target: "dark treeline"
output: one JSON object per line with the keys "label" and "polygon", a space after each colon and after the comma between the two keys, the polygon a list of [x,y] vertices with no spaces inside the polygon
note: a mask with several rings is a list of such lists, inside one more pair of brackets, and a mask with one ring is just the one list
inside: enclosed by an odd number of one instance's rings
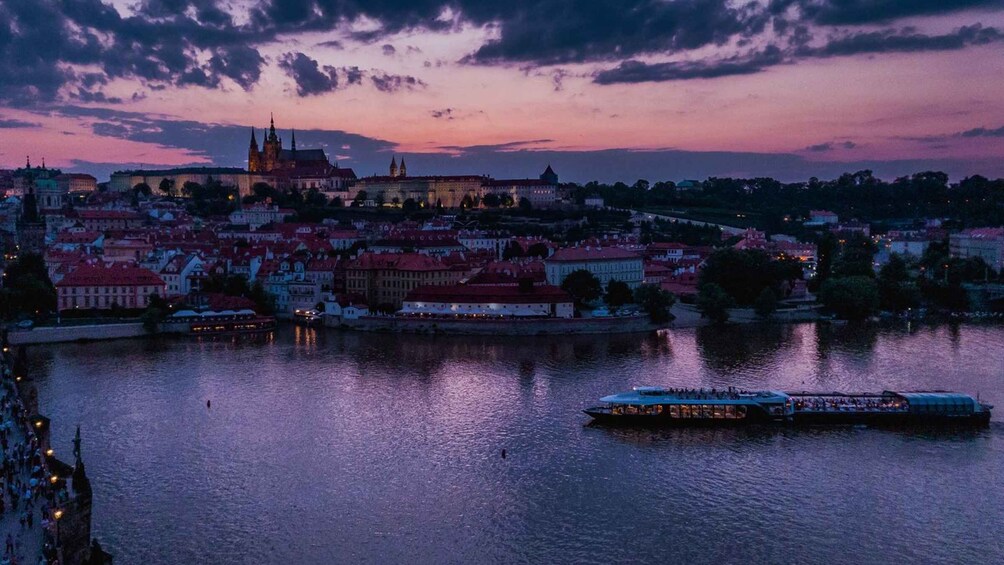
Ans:
{"label": "dark treeline", "polygon": [[874,177],[870,170],[846,173],[833,180],[825,181],[813,178],[807,182],[783,183],[771,178],[711,178],[692,187],[680,188],[671,182],[650,183],[642,179],[629,186],[623,183],[607,184],[589,183],[575,190],[576,199],[582,200],[589,195],[601,195],[607,205],[622,208],[658,209],[663,208],[696,208],[748,212],[752,225],[770,231],[786,231],[791,220],[804,215],[813,209],[825,209],[835,212],[842,218],[874,222],[897,219],[951,218],[964,227],[1004,224],[1004,179],[990,180],[981,176],[968,177],[957,183],[949,183],[948,176],[941,172],[923,172],[889,182]]}

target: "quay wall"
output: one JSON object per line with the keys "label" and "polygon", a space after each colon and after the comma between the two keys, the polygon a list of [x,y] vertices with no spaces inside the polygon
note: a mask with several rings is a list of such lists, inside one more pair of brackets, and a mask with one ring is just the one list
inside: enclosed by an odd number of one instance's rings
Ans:
{"label": "quay wall", "polygon": [[555,318],[531,320],[506,319],[494,320],[461,320],[408,318],[388,316],[367,316],[357,319],[341,320],[340,327],[359,331],[440,334],[486,335],[557,335],[580,334],[640,333],[649,332],[668,326],[651,323],[647,316],[561,319]]}
{"label": "quay wall", "polygon": [[125,323],[73,326],[38,327],[28,330],[11,330],[7,336],[11,345],[22,345],[67,342],[82,340],[101,340],[142,337],[148,335],[141,322],[129,322]]}

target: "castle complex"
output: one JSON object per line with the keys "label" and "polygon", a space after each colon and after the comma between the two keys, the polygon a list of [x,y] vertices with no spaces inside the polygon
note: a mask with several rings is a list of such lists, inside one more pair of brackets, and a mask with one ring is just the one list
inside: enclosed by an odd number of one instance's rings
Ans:
{"label": "castle complex", "polygon": [[530,205],[534,207],[552,207],[560,202],[558,178],[550,166],[536,179],[496,179],[481,175],[445,175],[409,176],[405,158],[392,157],[387,174],[357,178],[353,170],[332,164],[323,149],[297,149],[295,131],[290,131],[289,147],[284,147],[283,139],[277,133],[272,117],[260,145],[257,137],[258,131],[252,126],[247,156],[247,169],[215,167],[187,167],[165,170],[140,170],[116,172],[111,177],[110,190],[122,192],[132,190],[137,184],[145,184],[153,188],[159,187],[167,179],[173,187],[182,187],[189,182],[205,184],[211,179],[237,188],[240,195],[249,195],[256,183],[266,183],[279,190],[318,191],[333,201],[337,197],[344,205],[383,206],[403,206],[410,202],[417,206],[441,206],[446,208]]}
{"label": "castle complex", "polygon": [[283,149],[282,144],[282,139],[277,136],[274,120],[270,118],[270,124],[266,138],[260,150],[257,142],[254,128],[252,126],[248,160],[248,171],[252,173],[263,173],[270,174],[293,171],[295,169],[319,169],[323,170],[332,167],[323,149],[312,149],[298,150],[296,146],[295,131],[291,131],[291,149]]}

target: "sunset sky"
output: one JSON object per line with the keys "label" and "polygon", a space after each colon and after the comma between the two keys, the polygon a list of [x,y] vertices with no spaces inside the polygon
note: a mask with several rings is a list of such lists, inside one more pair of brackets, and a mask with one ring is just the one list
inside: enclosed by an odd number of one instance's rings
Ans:
{"label": "sunset sky", "polygon": [[486,173],[498,176],[535,176],[550,162],[565,181],[671,180],[731,175],[766,175],[794,181],[868,168],[887,178],[928,169],[946,170],[956,179],[966,175],[1004,176],[1004,2],[997,0],[604,0],[600,1],[394,0],[0,0],[0,77],[0,167],[22,166],[26,156],[66,169],[91,172],[103,180],[114,169],[199,164],[245,166],[250,127],[266,127],[271,111],[285,143],[294,127],[299,148],[319,146],[361,176],[384,172],[391,155],[406,155],[411,174]]}

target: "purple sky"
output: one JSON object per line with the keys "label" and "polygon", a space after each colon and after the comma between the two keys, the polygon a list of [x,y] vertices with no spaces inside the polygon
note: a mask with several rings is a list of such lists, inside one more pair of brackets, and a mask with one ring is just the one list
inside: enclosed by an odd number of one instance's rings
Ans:
{"label": "purple sky", "polygon": [[90,171],[101,179],[117,168],[209,164],[244,167],[250,127],[265,127],[272,111],[285,139],[295,127],[299,147],[323,146],[332,158],[364,175],[384,172],[392,154],[406,154],[411,174],[486,173],[501,176],[535,176],[550,162],[565,181],[671,180],[731,175],[768,175],[791,181],[867,168],[886,178],[936,168],[957,178],[969,174],[1004,177],[1004,6],[1001,0],[636,0],[505,2],[494,0],[103,0],[2,0],[0,38],[0,166],[20,166],[26,155],[66,169]]}

